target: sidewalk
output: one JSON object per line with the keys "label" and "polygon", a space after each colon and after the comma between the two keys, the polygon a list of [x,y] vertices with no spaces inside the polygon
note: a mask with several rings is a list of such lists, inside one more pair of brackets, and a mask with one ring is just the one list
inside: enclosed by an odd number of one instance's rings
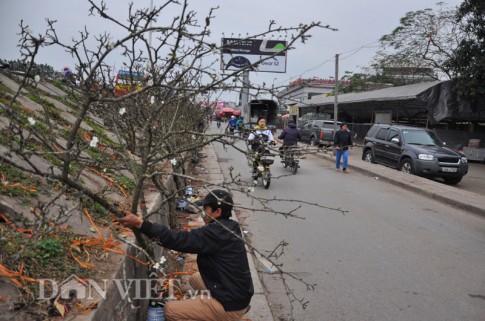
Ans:
{"label": "sidewalk", "polygon": [[[379,179],[431,198],[452,206],[480,215],[485,216],[485,205],[484,196],[479,194],[459,189],[449,185],[429,179],[413,175],[409,175],[392,168],[382,165],[369,163],[362,160],[362,147],[353,147],[349,153],[349,165],[348,167],[350,171],[355,170],[374,177],[374,178]],[[332,152],[323,150],[318,152],[316,155],[324,159],[335,163],[335,157]]]}
{"label": "sidewalk", "polygon": [[[262,285],[260,281],[256,266],[252,256],[247,248],[247,254],[254,287],[254,294],[250,303],[251,307],[250,311],[241,320],[254,321],[269,321],[274,320]],[[217,157],[216,153],[212,145],[207,145],[202,152],[206,157],[202,157],[198,166],[204,169],[203,173],[196,175],[199,178],[203,178],[209,181],[213,184],[221,184],[224,182],[224,178]],[[195,267],[189,263],[183,268],[186,270],[190,270]],[[191,221],[190,224],[197,225],[201,225],[204,223],[199,221],[200,222]],[[231,219],[238,220],[238,216],[233,216]],[[200,191],[204,196],[207,192]],[[235,203],[237,203],[237,199],[234,199]]]}

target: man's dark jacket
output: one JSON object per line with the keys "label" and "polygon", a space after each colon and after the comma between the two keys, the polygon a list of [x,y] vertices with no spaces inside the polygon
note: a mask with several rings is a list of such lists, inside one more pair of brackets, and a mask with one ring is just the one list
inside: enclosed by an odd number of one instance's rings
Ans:
{"label": "man's dark jacket", "polygon": [[339,147],[342,151],[348,150],[348,147],[353,145],[352,140],[351,134],[349,130],[345,131],[341,130],[337,131],[334,137],[334,145],[335,147]]}
{"label": "man's dark jacket", "polygon": [[220,218],[202,227],[188,231],[172,230],[165,226],[147,221],[143,222],[140,231],[159,244],[170,249],[182,252],[198,254],[197,259],[198,268],[204,282],[212,297],[221,303],[226,311],[237,311],[246,308],[249,304],[254,291],[244,242],[240,239],[241,233],[240,227],[237,222],[227,218]]}
{"label": "man's dark jacket", "polygon": [[289,123],[287,128],[285,128],[278,138],[283,140],[283,145],[289,146],[296,145],[299,140],[301,140],[301,135],[299,130],[297,129],[296,124],[293,123]]}

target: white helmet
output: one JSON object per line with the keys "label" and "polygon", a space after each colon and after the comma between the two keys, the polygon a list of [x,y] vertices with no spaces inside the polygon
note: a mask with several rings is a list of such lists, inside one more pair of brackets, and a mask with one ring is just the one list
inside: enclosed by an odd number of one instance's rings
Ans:
{"label": "white helmet", "polygon": [[232,114],[231,119],[235,119],[235,116],[233,115]]}

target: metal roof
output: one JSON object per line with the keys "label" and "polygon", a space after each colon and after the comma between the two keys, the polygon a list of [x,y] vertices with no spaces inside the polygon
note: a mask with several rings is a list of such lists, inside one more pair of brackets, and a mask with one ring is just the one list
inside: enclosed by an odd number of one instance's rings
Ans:
{"label": "metal roof", "polygon": [[[443,81],[435,81],[431,82],[428,82],[395,87],[386,88],[377,90],[364,92],[343,94],[338,96],[338,104],[365,102],[368,101],[381,101],[404,100],[413,100],[418,99],[418,95],[432,87],[442,82]],[[315,95],[310,100],[297,104],[297,107],[313,106],[318,105],[327,105],[334,104],[335,100],[334,96],[327,97],[324,95]]]}

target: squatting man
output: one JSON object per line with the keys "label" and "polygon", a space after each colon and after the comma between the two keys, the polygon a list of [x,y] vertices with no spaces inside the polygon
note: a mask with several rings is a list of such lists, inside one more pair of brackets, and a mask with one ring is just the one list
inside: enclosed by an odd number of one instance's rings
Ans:
{"label": "squatting man", "polygon": [[244,242],[241,237],[241,229],[238,222],[230,219],[234,202],[230,194],[223,190],[211,190],[204,199],[197,204],[203,207],[205,226],[189,231],[173,230],[166,226],[151,222],[131,213],[117,220],[126,227],[135,228],[163,247],[182,252],[197,254],[197,263],[199,271],[191,276],[189,282],[193,289],[200,292],[210,292],[210,296],[200,295],[190,299],[169,301],[165,306],[165,316],[168,321],[177,320],[215,320],[222,321],[239,320],[247,311],[254,291]]}

